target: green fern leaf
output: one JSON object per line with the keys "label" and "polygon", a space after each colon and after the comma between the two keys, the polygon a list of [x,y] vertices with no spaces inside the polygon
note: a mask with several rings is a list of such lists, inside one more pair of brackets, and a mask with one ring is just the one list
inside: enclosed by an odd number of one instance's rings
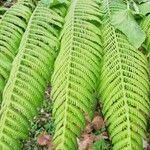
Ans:
{"label": "green fern leaf", "polygon": [[31,0],[27,0],[29,1],[21,1],[17,3],[6,12],[3,17],[1,21],[0,19],[0,84],[0,104],[2,100],[2,98],[1,96],[5,85],[8,79],[11,68],[11,66],[12,62],[18,51],[19,46],[21,39],[22,36],[25,31],[26,27],[31,15],[34,8],[35,7]]}
{"label": "green fern leaf", "polygon": [[148,96],[149,90],[149,86],[148,71],[147,67],[148,63],[144,55],[130,44],[125,36],[111,25],[111,10],[109,6],[111,2],[108,0],[104,0],[103,4],[104,12],[105,12],[102,31],[103,31],[104,51],[103,66],[102,64],[100,87],[100,93],[103,105],[103,113],[108,126],[109,133],[112,140],[113,150],[142,150],[143,142],[145,135],[147,124],[146,117],[149,113],[149,100]]}
{"label": "green fern leaf", "polygon": [[99,66],[102,55],[100,31],[99,27],[101,23],[101,14],[99,11],[99,7],[100,3],[95,0],[73,0],[68,13],[65,19],[66,22],[61,35],[61,47],[60,52],[56,60],[54,72],[52,78],[52,98],[54,102],[53,111],[54,122],[56,127],[55,134],[53,139],[56,150],[70,150],[77,149],[77,138],[80,134],[82,130],[85,126],[85,115],[92,117],[95,105],[95,94],[94,94],[97,84],[97,80],[99,77]]}
{"label": "green fern leaf", "polygon": [[141,26],[145,32],[147,36],[146,42],[144,43],[146,43],[146,47],[149,54],[150,52],[150,15],[146,16],[145,16],[141,24]]}
{"label": "green fern leaf", "polygon": [[21,148],[19,141],[26,138],[28,134],[28,130],[30,126],[30,122],[37,113],[39,106],[41,105],[47,83],[52,71],[53,65],[54,60],[57,54],[59,47],[59,40],[58,35],[64,21],[63,17],[59,15],[54,11],[44,6],[39,2],[38,6],[37,6],[32,15],[22,39],[19,47],[19,51],[13,62],[12,67],[9,79],[6,85],[3,93],[3,97],[2,108],[0,112],[0,150],[20,150]]}

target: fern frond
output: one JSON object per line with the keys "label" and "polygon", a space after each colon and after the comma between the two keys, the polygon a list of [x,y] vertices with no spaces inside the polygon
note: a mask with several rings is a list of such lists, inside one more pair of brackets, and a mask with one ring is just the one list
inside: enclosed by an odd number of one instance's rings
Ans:
{"label": "fern frond", "polygon": [[44,94],[45,89],[53,68],[53,63],[59,48],[59,41],[58,35],[64,21],[63,17],[59,15],[52,9],[47,8],[46,6],[39,2],[38,6],[35,8],[22,39],[21,43],[19,47],[19,51],[13,62],[11,71],[9,79],[6,85],[3,93],[3,97],[2,108],[0,112],[0,150],[20,150],[21,148],[19,140],[25,139],[28,134],[28,130],[30,126],[30,122],[37,113],[37,108],[41,105]]}
{"label": "fern frond", "polygon": [[99,27],[101,23],[101,14],[99,11],[99,7],[100,3],[95,0],[73,0],[68,13],[65,19],[65,24],[61,36],[61,45],[60,52],[57,58],[55,63],[54,72],[52,78],[52,98],[54,102],[53,108],[53,112],[54,122],[56,128],[55,133],[53,140],[56,148],[56,150],[66,150],[77,149],[77,138],[82,130],[85,126],[85,115],[92,116],[94,110],[95,102],[95,91],[97,84],[97,80],[99,77],[99,66],[102,54],[101,45],[100,31]]}
{"label": "fern frond", "polygon": [[26,29],[27,25],[28,22],[35,6],[34,5],[31,0],[27,0],[29,1],[21,1],[17,3],[8,10],[4,15],[0,21],[0,104],[2,100],[2,98],[1,96],[5,85],[8,79],[11,68],[11,66],[12,62],[18,51],[19,46],[21,39],[22,36]]}
{"label": "fern frond", "polygon": [[114,28],[111,24],[110,17],[111,19],[110,0],[104,0],[103,5],[104,10],[105,14],[104,15],[103,25],[102,32],[103,30],[104,51],[104,55],[102,69],[101,71],[100,94],[102,98],[103,108],[103,113],[108,126],[109,133],[112,140],[113,148],[115,150],[142,150],[143,143],[142,143],[145,136],[146,129],[147,125],[146,117],[149,113],[149,100],[148,96],[149,90],[149,86],[148,71],[147,67],[148,63],[144,55],[130,44],[125,36],[120,32],[114,29]]}
{"label": "fern frond", "polygon": [[142,29],[144,30],[147,36],[146,40],[145,44],[146,42],[146,47],[149,54],[150,52],[150,15],[146,16],[145,16],[141,24]]}

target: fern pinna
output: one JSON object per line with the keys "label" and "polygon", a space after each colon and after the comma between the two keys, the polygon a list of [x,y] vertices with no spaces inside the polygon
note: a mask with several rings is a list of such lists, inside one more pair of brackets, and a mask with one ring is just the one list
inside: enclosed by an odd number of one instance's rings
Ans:
{"label": "fern pinna", "polygon": [[146,43],[146,47],[148,52],[149,63],[150,61],[150,15],[146,16],[143,20],[141,24],[141,26],[147,35]]}
{"label": "fern pinna", "polygon": [[2,19],[1,21],[0,19],[0,104],[2,100],[1,94],[8,79],[11,68],[11,66],[12,62],[18,51],[19,46],[23,33],[24,33],[31,15],[34,8],[35,7],[33,2],[30,0],[26,0],[28,1],[20,1],[10,8],[4,15]]}
{"label": "fern pinna", "polygon": [[100,86],[100,93],[103,105],[103,113],[108,126],[108,130],[110,134],[112,140],[113,148],[115,150],[142,150],[143,142],[147,125],[146,117],[149,113],[149,100],[148,96],[149,88],[148,72],[147,67],[148,63],[144,55],[130,44],[125,36],[111,25],[110,16],[111,16],[110,1],[108,0],[104,0],[103,4],[104,14],[103,25],[102,29],[103,33],[102,32],[104,44],[104,54],[101,72],[100,81],[101,79]]}
{"label": "fern pinna", "polygon": [[101,23],[100,19],[101,15],[99,8],[100,3],[95,0],[73,0],[68,13],[65,19],[66,21],[62,32],[61,39],[61,45],[60,52],[56,60],[54,72],[52,78],[52,98],[54,102],[53,109],[53,113],[55,128],[55,134],[53,139],[56,150],[66,150],[77,149],[77,138],[82,130],[85,126],[85,115],[92,117],[93,112],[95,105],[95,96],[94,94],[97,83],[97,79],[99,78],[99,66],[102,54],[101,41],[100,35],[101,35],[99,27]]}
{"label": "fern pinna", "polygon": [[36,114],[39,106],[41,105],[44,94],[45,89],[51,73],[53,67],[53,63],[59,48],[59,40],[58,36],[64,20],[63,17],[63,13],[60,11],[57,12],[47,7],[43,3],[39,2],[38,6],[35,8],[22,39],[19,47],[19,51],[13,62],[11,71],[10,76],[4,90],[3,94],[3,98],[2,107],[0,113],[0,150],[20,150],[21,148],[19,140],[26,138],[28,133],[28,129],[30,125],[30,122]]}

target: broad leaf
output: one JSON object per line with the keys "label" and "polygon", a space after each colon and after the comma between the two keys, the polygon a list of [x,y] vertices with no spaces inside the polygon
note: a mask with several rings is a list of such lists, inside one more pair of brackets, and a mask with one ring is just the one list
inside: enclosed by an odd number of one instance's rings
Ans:
{"label": "broad leaf", "polygon": [[41,0],[42,3],[46,5],[44,6],[50,6],[51,0]]}
{"label": "broad leaf", "polygon": [[131,11],[126,9],[127,10],[122,10],[113,12],[112,17],[112,25],[117,29],[118,29],[124,33],[127,37],[130,43],[137,48],[139,48],[141,45],[145,40],[146,36],[144,32],[137,23],[134,19],[133,14],[132,16]]}
{"label": "broad leaf", "polygon": [[135,0],[135,2],[139,3],[139,4],[147,2],[150,2],[150,0]]}
{"label": "broad leaf", "polygon": [[140,14],[145,15],[149,13],[150,13],[150,1],[145,3],[144,3],[140,5],[139,6]]}
{"label": "broad leaf", "polygon": [[47,6],[51,6],[51,7],[59,4],[64,3],[67,1],[65,0],[42,0],[43,3]]}

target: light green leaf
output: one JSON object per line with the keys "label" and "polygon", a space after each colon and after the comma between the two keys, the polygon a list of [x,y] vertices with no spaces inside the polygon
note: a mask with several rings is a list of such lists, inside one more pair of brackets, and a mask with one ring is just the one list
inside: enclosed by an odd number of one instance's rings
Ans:
{"label": "light green leaf", "polygon": [[43,3],[47,6],[54,6],[59,4],[64,3],[67,1],[65,0],[42,0]]}
{"label": "light green leaf", "polygon": [[129,9],[128,11],[126,8],[126,10],[122,10],[113,12],[112,15],[112,25],[117,29],[124,33],[127,37],[130,43],[137,48],[139,48],[141,45],[145,40],[146,36],[145,34],[135,20],[132,14]]}
{"label": "light green leaf", "polygon": [[44,5],[49,7],[51,2],[51,0],[41,0],[41,1]]}
{"label": "light green leaf", "polygon": [[150,0],[135,0],[135,2],[139,3],[139,4],[147,2],[150,2]]}
{"label": "light green leaf", "polygon": [[113,0],[112,2],[111,0],[111,5],[110,6],[111,10],[116,11],[123,10],[121,9],[126,9],[127,8],[126,3],[122,2],[124,1],[117,0]]}
{"label": "light green leaf", "polygon": [[144,3],[140,5],[139,6],[140,14],[145,15],[149,13],[150,13],[150,1],[145,3]]}

